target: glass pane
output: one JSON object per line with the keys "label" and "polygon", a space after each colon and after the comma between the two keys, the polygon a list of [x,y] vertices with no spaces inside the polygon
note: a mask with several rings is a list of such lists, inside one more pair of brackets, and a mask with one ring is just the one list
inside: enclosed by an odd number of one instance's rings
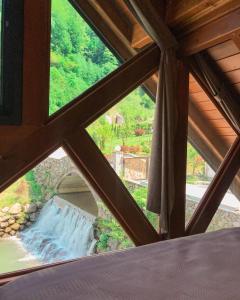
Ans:
{"label": "glass pane", "polygon": [[58,150],[0,194],[0,273],[4,273],[48,263],[61,261],[109,251],[133,247],[133,244],[115,219],[94,191],[62,149]]}
{"label": "glass pane", "polygon": [[198,204],[208,187],[213,178],[215,173],[199,153],[190,143],[188,143],[187,150],[187,172],[186,195],[186,222],[187,224]]}
{"label": "glass pane", "polygon": [[152,136],[152,126],[154,111],[154,103],[141,87],[135,90],[88,127],[88,131],[91,136],[101,151],[107,159],[136,201],[154,227],[158,230],[158,216],[146,210],[146,206],[148,179],[148,173],[150,157],[150,152]]}
{"label": "glass pane", "polygon": [[119,62],[97,35],[86,22],[72,6],[68,0],[52,0],[52,7],[51,53],[50,82],[50,105],[49,112],[52,114],[86,90],[99,80],[101,79],[118,67]]}
{"label": "glass pane", "polygon": [[[215,176],[215,172],[211,168],[192,145],[189,142],[188,145],[187,176],[186,193],[187,197],[186,208],[186,224],[187,224],[198,205],[205,193],[209,185]],[[220,205],[207,230],[208,231],[212,231],[239,226],[240,226],[240,207],[238,199],[231,190],[235,187],[232,185],[225,195]],[[235,191],[238,192],[238,187]],[[239,180],[238,178],[235,179]],[[235,185],[236,188],[236,182]]]}

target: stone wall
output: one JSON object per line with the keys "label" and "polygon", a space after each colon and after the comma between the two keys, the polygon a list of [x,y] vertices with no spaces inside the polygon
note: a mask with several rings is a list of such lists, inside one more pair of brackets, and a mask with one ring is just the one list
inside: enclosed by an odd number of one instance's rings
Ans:
{"label": "stone wall", "polygon": [[33,169],[34,174],[37,182],[41,187],[42,192],[43,196],[43,202],[47,201],[48,200],[55,194],[57,185],[63,176],[73,171],[77,171],[77,169],[70,159],[66,156],[60,159],[56,159],[49,157],[46,159]]}
{"label": "stone wall", "polygon": [[[239,211],[233,212],[235,211],[229,211],[219,208],[216,213],[212,221],[209,226],[207,231],[210,232],[210,231],[214,231],[225,228],[238,227],[240,226],[240,213]],[[190,219],[191,217],[198,204],[197,202],[191,200],[187,200],[186,207],[186,224]]]}
{"label": "stone wall", "polygon": [[40,203],[28,204],[24,206],[18,203],[16,203],[10,207],[5,207],[0,210],[0,238],[6,238],[11,236],[15,236],[17,233],[30,226],[36,221],[39,213],[42,207],[42,203],[38,202]]}

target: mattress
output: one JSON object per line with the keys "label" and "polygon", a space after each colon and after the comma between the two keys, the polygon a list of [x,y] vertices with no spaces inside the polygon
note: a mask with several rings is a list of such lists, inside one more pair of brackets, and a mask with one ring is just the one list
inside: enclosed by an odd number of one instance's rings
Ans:
{"label": "mattress", "polygon": [[83,258],[71,263],[35,272],[24,276],[0,288],[0,300],[64,300],[87,299],[91,300],[100,299],[104,300],[113,299],[142,299],[146,300],[163,299],[185,300],[196,299],[225,299],[240,299],[240,228],[221,230],[221,231],[152,244],[119,252]]}

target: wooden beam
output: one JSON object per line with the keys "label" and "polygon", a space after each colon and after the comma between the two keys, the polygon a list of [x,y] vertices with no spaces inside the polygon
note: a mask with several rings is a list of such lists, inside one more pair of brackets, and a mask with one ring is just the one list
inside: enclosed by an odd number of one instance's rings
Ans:
{"label": "wooden beam", "polygon": [[74,130],[81,126],[86,126],[98,118],[102,114],[128,94],[143,82],[157,70],[160,54],[159,49],[155,46],[151,46],[140,53],[113,72],[100,81],[95,85],[51,117],[46,125],[35,131],[32,135],[8,152],[1,155],[3,156],[0,160],[0,168],[1,172],[0,181],[0,192],[8,186],[38,163],[58,147],[60,146],[63,139]]}
{"label": "wooden beam", "polygon": [[189,83],[189,72],[187,67],[183,62],[178,61],[178,65],[176,66],[178,74],[177,101],[178,110],[178,114],[176,128],[177,126],[177,131],[174,142],[175,146],[174,174],[175,194],[175,201],[171,216],[170,217],[170,222],[169,237],[174,238],[184,236],[185,232],[185,216],[186,194],[185,190],[186,182],[186,172],[187,150],[187,139],[188,117]]}
{"label": "wooden beam", "polygon": [[209,186],[187,226],[186,233],[188,235],[202,233],[206,231],[223,198],[240,167],[240,138],[238,137],[228,152],[225,158],[212,181]]}
{"label": "wooden beam", "polygon": [[235,32],[232,36],[233,41],[239,50],[240,50],[240,30],[237,30],[239,31]]}
{"label": "wooden beam", "polygon": [[0,126],[0,140],[1,138],[0,147],[0,156],[3,156],[4,153],[6,153],[14,147],[28,136],[30,136],[33,132],[39,128],[38,126],[24,125],[20,126]]}
{"label": "wooden beam", "polygon": [[240,29],[240,8],[237,9],[203,26],[184,37],[179,40],[181,47],[181,54],[187,56],[197,53],[203,50],[211,47],[215,45],[228,40],[231,39],[232,34]]}
{"label": "wooden beam", "polygon": [[50,62],[50,44],[51,22],[51,1],[47,0],[38,1],[26,0],[24,2],[24,53],[23,76],[23,108],[22,123],[25,125],[41,125],[46,122],[48,118],[49,102],[49,84]]}
{"label": "wooden beam", "polygon": [[85,130],[81,130],[66,138],[63,146],[68,154],[104,202],[126,232],[137,246],[155,242],[160,240],[159,236],[147,219],[115,172],[101,152]]}

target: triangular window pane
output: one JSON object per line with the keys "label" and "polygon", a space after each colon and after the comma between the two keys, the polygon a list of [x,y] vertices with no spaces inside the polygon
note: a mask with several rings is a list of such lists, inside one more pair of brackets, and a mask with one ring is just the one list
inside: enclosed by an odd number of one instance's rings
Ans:
{"label": "triangular window pane", "polygon": [[89,25],[72,6],[68,0],[52,0],[51,41],[51,56],[50,79],[50,104],[49,111],[50,115],[71,101],[119,66],[119,62],[116,58]]}
{"label": "triangular window pane", "polygon": [[87,128],[89,133],[101,151],[114,169],[117,174],[123,182],[137,203],[154,227],[158,230],[158,216],[146,210],[146,206],[148,179],[148,174],[150,158],[150,154],[152,135],[152,127],[155,104],[143,89],[139,87],[136,89]]}
{"label": "triangular window pane", "polygon": [[1,220],[0,237],[0,274],[28,268],[49,263],[53,263],[99,253],[133,247],[133,244],[113,216],[64,151],[61,147],[29,172],[0,194],[0,216]]}
{"label": "triangular window pane", "polygon": [[[186,206],[186,225],[190,219],[205,193],[208,187],[212,181],[215,175],[215,171],[211,168],[194,147],[189,143],[188,146],[187,174],[186,197],[187,197]],[[235,178],[230,188],[225,195],[221,203],[208,228],[207,231],[214,231],[219,230],[225,228],[229,228],[233,227],[240,226],[240,218],[239,211],[240,209],[238,197],[240,196],[239,191],[237,187],[237,183],[239,180],[239,173]]]}

